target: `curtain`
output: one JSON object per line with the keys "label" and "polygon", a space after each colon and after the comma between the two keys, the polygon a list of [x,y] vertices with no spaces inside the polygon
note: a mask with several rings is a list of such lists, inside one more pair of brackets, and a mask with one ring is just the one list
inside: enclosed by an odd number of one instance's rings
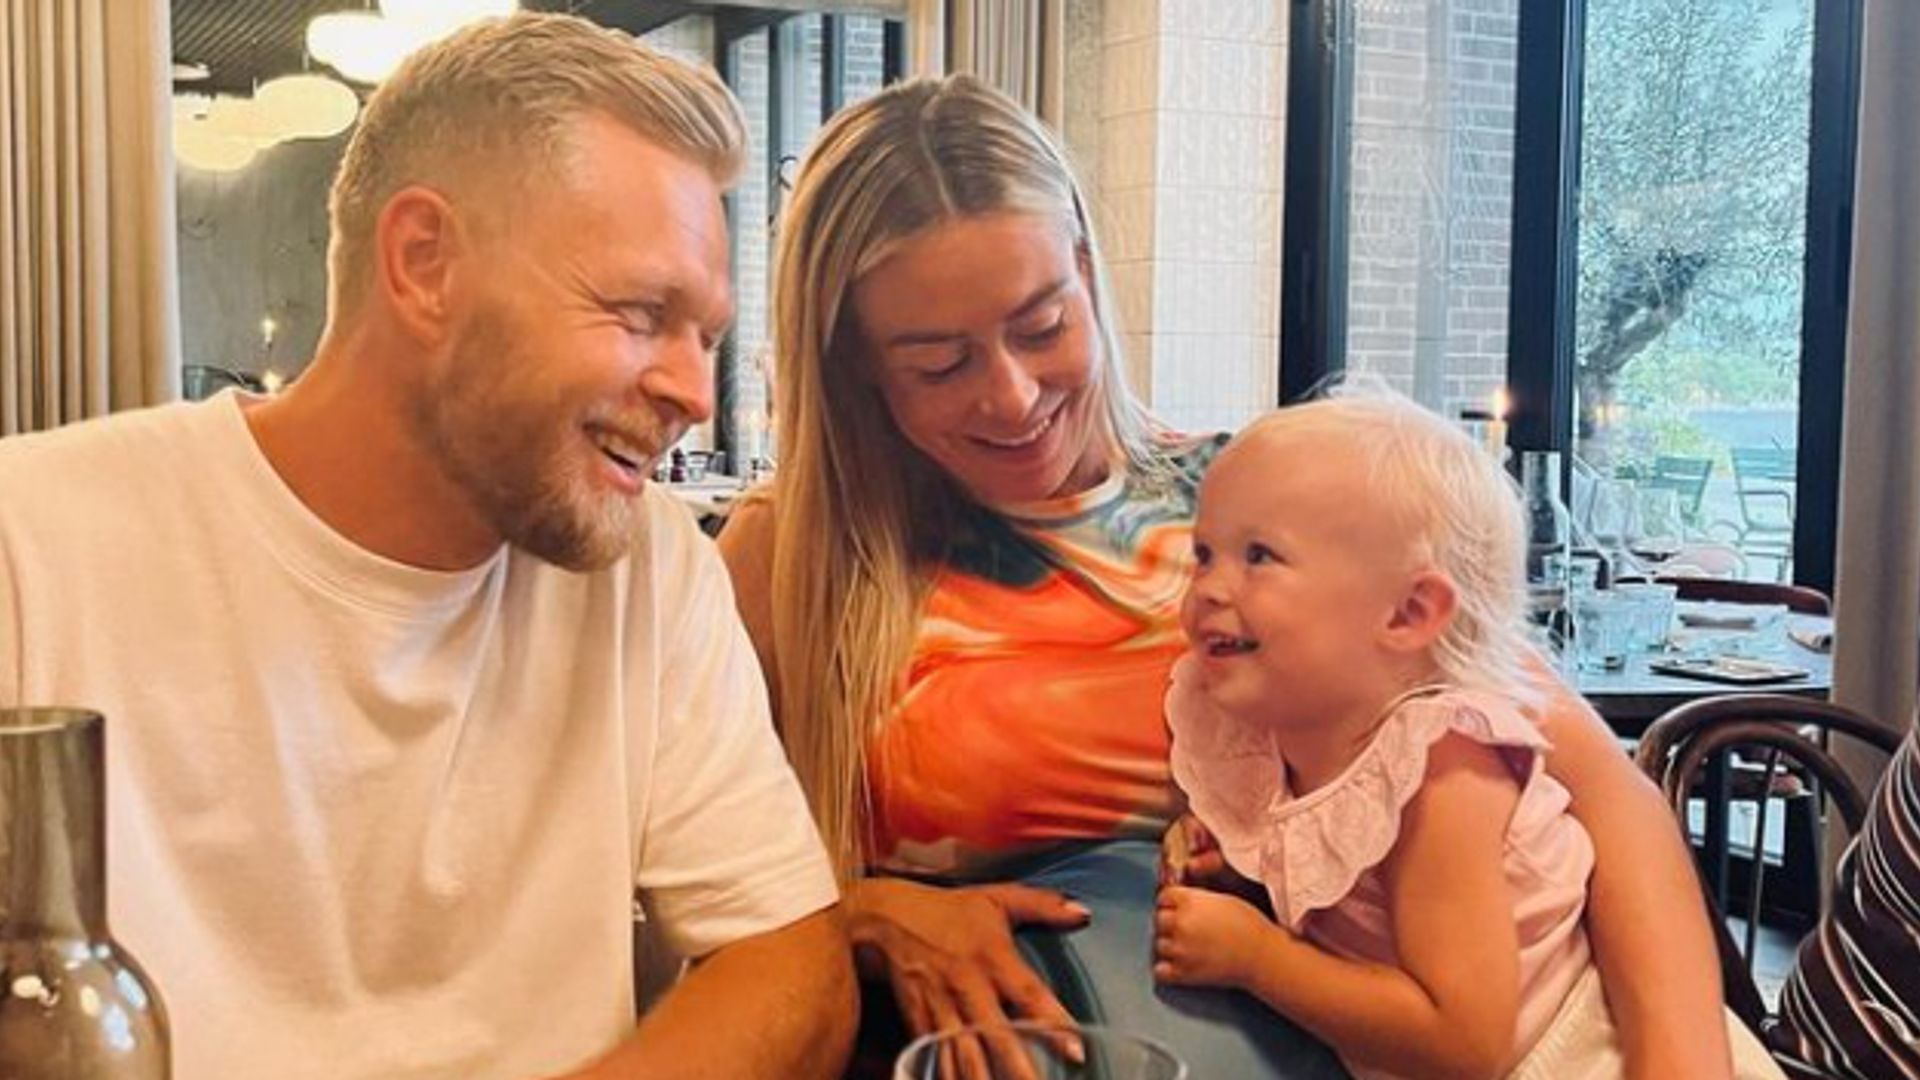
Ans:
{"label": "curtain", "polygon": [[1065,0],[910,0],[908,21],[913,73],[921,76],[964,71],[975,75],[1016,99],[1058,131],[1064,122],[1065,70]]}
{"label": "curtain", "polygon": [[167,0],[0,0],[0,435],[43,429],[91,416],[172,399],[180,383],[173,167],[170,134],[170,32]]}
{"label": "curtain", "polygon": [[[1920,213],[1920,142],[1912,119],[1920,113],[1920,5],[1911,0],[1867,0],[1863,36],[1862,83],[1842,455],[1836,591],[1835,700],[1902,729],[1914,722],[1916,687],[1920,682]],[[1870,779],[1883,763],[1856,748],[1849,767]]]}

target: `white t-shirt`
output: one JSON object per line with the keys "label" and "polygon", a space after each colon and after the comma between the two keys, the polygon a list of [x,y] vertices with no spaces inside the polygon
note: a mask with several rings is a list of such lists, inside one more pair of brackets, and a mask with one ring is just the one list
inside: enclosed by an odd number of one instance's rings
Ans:
{"label": "white t-shirt", "polygon": [[253,441],[235,394],[197,405],[172,405],[0,443],[0,704],[75,705],[107,715],[111,929],[156,980],[172,1019],[175,1075],[185,1080],[526,1079],[582,1066],[632,1031],[632,922],[635,893],[674,950],[690,956],[789,923],[835,900],[831,869],[771,726],[762,681],[716,552],[670,495],[649,489],[647,525],[632,556],[603,573],[573,574],[507,548],[469,572],[425,572],[367,553],[328,528],[285,486]]}

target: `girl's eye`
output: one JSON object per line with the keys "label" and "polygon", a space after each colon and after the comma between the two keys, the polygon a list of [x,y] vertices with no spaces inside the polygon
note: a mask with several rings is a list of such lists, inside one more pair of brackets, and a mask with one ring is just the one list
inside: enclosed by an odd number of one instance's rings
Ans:
{"label": "girl's eye", "polygon": [[1194,548],[1194,555],[1197,566],[1205,566],[1209,564],[1211,560],[1211,550],[1206,544],[1196,544]]}
{"label": "girl's eye", "polygon": [[1258,543],[1249,545],[1246,555],[1246,560],[1249,565],[1257,565],[1278,561],[1278,556],[1266,545]]}

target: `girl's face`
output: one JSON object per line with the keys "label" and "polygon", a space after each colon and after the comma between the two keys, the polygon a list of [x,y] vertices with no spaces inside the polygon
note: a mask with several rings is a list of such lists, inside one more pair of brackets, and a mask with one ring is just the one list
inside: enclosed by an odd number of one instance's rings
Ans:
{"label": "girl's face", "polygon": [[1353,449],[1257,436],[1232,447],[1214,463],[1202,486],[1194,539],[1197,566],[1183,605],[1182,620],[1207,695],[1234,716],[1275,724],[1297,725],[1330,720],[1378,698],[1389,653],[1382,644],[1407,585],[1407,544],[1393,533],[1388,517],[1364,497],[1363,467]]}
{"label": "girl's face", "polygon": [[1086,266],[1070,236],[1050,218],[1021,214],[997,214],[963,218],[935,226],[910,239],[853,285],[852,306],[873,361],[876,380],[898,430],[975,498],[986,505],[1017,504],[1081,492],[1102,480],[1116,453],[1096,393],[1103,359]]}

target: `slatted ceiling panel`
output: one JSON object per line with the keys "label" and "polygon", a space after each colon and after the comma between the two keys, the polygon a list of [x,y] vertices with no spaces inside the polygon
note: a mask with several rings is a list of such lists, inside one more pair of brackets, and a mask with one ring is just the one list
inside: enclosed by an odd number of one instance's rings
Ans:
{"label": "slatted ceiling panel", "polygon": [[[258,82],[306,69],[305,28],[314,15],[337,11],[369,10],[378,7],[374,0],[173,0],[171,11],[174,61],[204,65],[211,75],[205,82],[179,84],[180,89],[204,92],[246,93]],[[520,0],[527,10],[570,11],[595,21],[639,35],[686,15],[726,7],[721,5],[644,0]]]}
{"label": "slatted ceiling panel", "polygon": [[368,6],[349,0],[173,0],[171,16],[174,61],[204,65],[211,72],[209,80],[191,85],[190,89],[229,93],[247,93],[257,82],[305,69],[305,27],[313,16],[331,11],[356,10]]}

